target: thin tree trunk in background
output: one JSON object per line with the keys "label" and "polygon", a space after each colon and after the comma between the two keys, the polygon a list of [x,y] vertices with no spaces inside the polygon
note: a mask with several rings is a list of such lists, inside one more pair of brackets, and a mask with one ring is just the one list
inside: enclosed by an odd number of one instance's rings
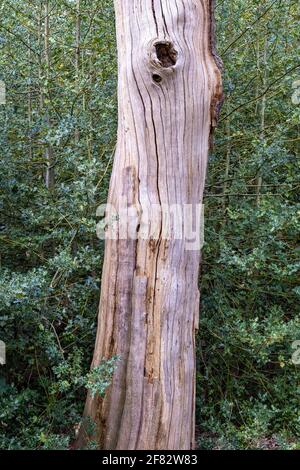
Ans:
{"label": "thin tree trunk in background", "polygon": [[[50,29],[49,6],[49,2],[50,1],[46,0],[44,7],[44,49],[45,69],[47,82],[48,96],[48,102],[49,100],[49,88],[50,70],[51,66],[50,61]],[[47,189],[51,190],[54,186],[54,161],[53,148],[51,144],[47,144],[45,152],[47,165],[46,168],[46,173],[45,182]],[[48,130],[52,129],[51,128],[51,122],[48,104],[44,106],[45,110],[45,121],[47,125]]]}
{"label": "thin tree trunk in background", "polygon": [[[198,324],[199,306],[198,276],[201,250],[187,250],[185,240],[177,239],[172,232],[170,239],[163,238],[164,215],[150,221],[151,239],[143,239],[141,233],[145,227],[149,207],[197,205],[202,202],[206,173],[211,128],[215,126],[222,97],[220,62],[215,54],[213,41],[214,31],[211,1],[180,0],[115,0],[119,62],[119,119],[118,140],[108,202],[120,212],[134,207],[139,217],[131,221],[130,230],[136,232],[137,240],[122,239],[120,221],[117,239],[106,241],[98,330],[92,367],[98,366],[101,360],[117,355],[120,359],[110,388],[104,399],[88,394],[84,415],[96,421],[98,447],[109,449],[190,449],[194,444],[195,388],[195,330]],[[76,446],[83,447],[89,439],[87,427],[84,419]]]}
{"label": "thin tree trunk in background", "polygon": [[43,2],[41,1],[39,5],[38,16],[38,34],[37,32],[38,40],[38,47],[39,51],[38,60],[39,65],[38,66],[39,91],[39,111],[41,115],[43,113],[44,103],[44,95],[42,83],[43,67],[43,56],[42,35],[42,28],[43,6]]}
{"label": "thin tree trunk in background", "polygon": [[[261,102],[260,125],[260,136],[261,146],[263,150],[265,138],[265,115],[266,109],[267,95],[264,93]],[[267,86],[267,62],[268,42],[268,38],[267,33],[265,36],[263,54],[263,68],[264,66],[263,72],[262,89],[265,90]],[[261,196],[261,191],[263,183],[263,179],[260,173],[257,179],[257,204],[259,207]]]}
{"label": "thin tree trunk in background", "polygon": [[260,82],[261,76],[261,70],[260,51],[260,36],[259,34],[256,43],[256,55],[257,73],[257,77],[258,77],[256,85],[256,91],[255,95],[256,99],[255,116],[256,115],[258,114],[260,101],[259,100],[261,86]]}
{"label": "thin tree trunk in background", "polygon": [[227,219],[226,208],[227,210],[228,200],[227,192],[228,188],[228,181],[230,169],[231,153],[231,140],[230,142],[231,134],[231,125],[230,108],[228,105],[227,111],[228,117],[226,123],[226,135],[227,139],[226,152],[226,160],[225,167],[224,182],[223,191],[224,197],[222,203],[223,210],[224,214],[224,224],[226,224]]}
{"label": "thin tree trunk in background", "polygon": [[[77,0],[76,5],[76,30],[75,53],[75,72],[77,88],[77,93],[79,93],[80,83],[80,59],[81,51],[80,47],[81,37],[81,0]],[[80,133],[78,128],[76,125],[75,134],[75,141],[76,145],[79,142],[80,138]]]}
{"label": "thin tree trunk in background", "polygon": [[[93,137],[91,129],[93,129],[94,125],[93,124],[93,113],[89,113],[89,130],[86,137],[86,142],[88,158],[91,159],[92,157]],[[89,75],[89,82],[91,89],[95,81],[94,74],[94,69],[92,52],[90,51],[89,57],[88,60],[87,67]],[[85,99],[85,108],[86,110],[87,103]],[[91,97],[89,97],[88,102],[89,103],[91,99]]]}
{"label": "thin tree trunk in background", "polygon": [[[29,151],[29,160],[31,163],[33,155],[32,136],[32,90],[33,86],[32,73],[32,52],[31,48],[28,51],[29,72],[28,91],[28,97],[27,101],[28,111],[28,129]],[[28,40],[30,47],[32,46],[32,34],[30,31],[28,38]],[[27,2],[30,9],[31,9],[32,5],[32,4],[31,0]]]}
{"label": "thin tree trunk in background", "polygon": [[[227,196],[228,186],[228,180],[230,171],[231,157],[232,146],[231,141],[231,122],[230,107],[230,103],[229,96],[227,96],[226,111],[227,118],[226,123],[226,136],[227,140],[226,151],[226,158],[225,169],[224,180],[223,191],[224,197],[222,200],[222,207],[224,215],[224,219],[222,225],[225,226],[227,222],[227,209],[229,201],[229,197]],[[233,30],[233,26],[232,17],[228,18],[228,26],[229,30]],[[230,84],[231,82],[231,77],[227,77]],[[226,6],[224,3],[223,9],[226,10]]]}

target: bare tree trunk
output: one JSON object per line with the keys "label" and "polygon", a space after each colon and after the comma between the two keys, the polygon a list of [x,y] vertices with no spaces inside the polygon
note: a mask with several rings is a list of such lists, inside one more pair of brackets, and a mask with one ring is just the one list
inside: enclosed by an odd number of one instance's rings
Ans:
{"label": "bare tree trunk", "polygon": [[[215,54],[213,40],[214,35],[212,2],[207,0],[115,0],[119,62],[119,119],[118,140],[108,202],[121,214],[135,208],[134,215],[125,227],[119,218],[116,240],[107,239],[102,284],[98,331],[92,367],[98,366],[102,359],[118,355],[120,359],[112,384],[104,399],[88,395],[84,415],[96,421],[98,446],[107,449],[190,449],[194,443],[195,386],[195,330],[198,324],[199,304],[198,278],[201,249],[188,249],[185,238],[181,239],[171,230],[167,238],[163,236],[168,215],[156,211],[157,217],[146,218],[153,207],[170,207],[175,204],[181,208],[202,203],[206,172],[211,128],[215,126],[222,97],[220,62]],[[82,425],[77,445],[82,447],[88,439],[87,426]],[[124,230],[136,233],[136,240],[123,237]],[[142,236],[150,230],[152,237]]]}

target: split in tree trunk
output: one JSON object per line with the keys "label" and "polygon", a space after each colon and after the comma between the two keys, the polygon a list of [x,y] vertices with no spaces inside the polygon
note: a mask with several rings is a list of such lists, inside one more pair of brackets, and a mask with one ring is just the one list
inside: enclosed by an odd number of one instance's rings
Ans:
{"label": "split in tree trunk", "polygon": [[[195,331],[198,325],[199,303],[198,279],[200,256],[200,249],[187,249],[186,240],[177,238],[172,230],[167,238],[163,236],[167,216],[163,212],[152,218],[147,216],[153,207],[197,207],[202,203],[211,130],[216,124],[222,97],[220,62],[215,53],[213,41],[214,31],[212,2],[207,0],[115,0],[119,62],[119,119],[118,140],[108,202],[122,214],[134,208],[136,215],[124,229],[136,233],[136,239],[126,239],[121,232],[121,221],[117,222],[117,237],[106,241],[98,331],[92,367],[97,367],[102,360],[117,355],[120,359],[110,387],[104,398],[88,394],[84,415],[96,421],[98,446],[105,449],[190,449],[194,444],[195,390]],[[89,439],[84,419],[76,446],[83,447]],[[151,233],[149,238],[140,234]]]}

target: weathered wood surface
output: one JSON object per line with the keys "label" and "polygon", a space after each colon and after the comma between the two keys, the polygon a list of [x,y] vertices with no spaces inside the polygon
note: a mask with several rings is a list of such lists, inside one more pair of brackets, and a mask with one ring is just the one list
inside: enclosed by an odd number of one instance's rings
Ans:
{"label": "weathered wood surface", "polygon": [[[198,279],[200,256],[200,250],[187,250],[185,241],[171,236],[167,241],[162,234],[163,216],[157,216],[150,221],[152,238],[146,239],[140,235],[145,230],[146,214],[152,206],[198,204],[202,201],[207,165],[211,128],[215,126],[222,95],[220,64],[214,52],[212,2],[207,0],[115,0],[119,65],[119,117],[118,140],[108,202],[120,210],[135,207],[139,217],[133,218],[131,226],[138,236],[136,240],[124,240],[120,231],[116,240],[107,240],[105,254],[97,339],[92,367],[98,365],[101,360],[117,354],[121,359],[109,391],[104,399],[88,396],[84,416],[89,416],[97,422],[97,437],[100,447],[107,449],[190,449],[194,444],[195,378],[195,332],[198,322],[199,302]],[[77,445],[82,445],[86,437],[83,425]]]}

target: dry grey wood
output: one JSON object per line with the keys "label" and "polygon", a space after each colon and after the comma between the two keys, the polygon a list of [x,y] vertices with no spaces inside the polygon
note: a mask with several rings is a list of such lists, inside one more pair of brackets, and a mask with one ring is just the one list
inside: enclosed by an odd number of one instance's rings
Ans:
{"label": "dry grey wood", "polygon": [[[215,126],[222,97],[220,62],[215,53],[213,41],[214,32],[211,0],[115,0],[119,65],[119,117],[118,140],[108,202],[121,210],[133,204],[142,219],[134,222],[137,235],[143,223],[143,215],[151,205],[196,204],[202,201],[207,165],[211,128]],[[200,258],[200,251],[187,251],[183,240],[165,239],[161,236],[162,217],[157,225],[157,234],[150,240],[125,240],[119,239],[106,241],[98,331],[92,367],[97,366],[103,358],[119,355],[120,362],[105,399],[88,395],[84,415],[91,417],[97,423],[97,438],[99,446],[106,449],[189,449],[194,445],[195,380],[195,333],[198,323],[199,301],[198,278]],[[82,425],[77,445],[82,447],[87,439],[87,428]]]}

